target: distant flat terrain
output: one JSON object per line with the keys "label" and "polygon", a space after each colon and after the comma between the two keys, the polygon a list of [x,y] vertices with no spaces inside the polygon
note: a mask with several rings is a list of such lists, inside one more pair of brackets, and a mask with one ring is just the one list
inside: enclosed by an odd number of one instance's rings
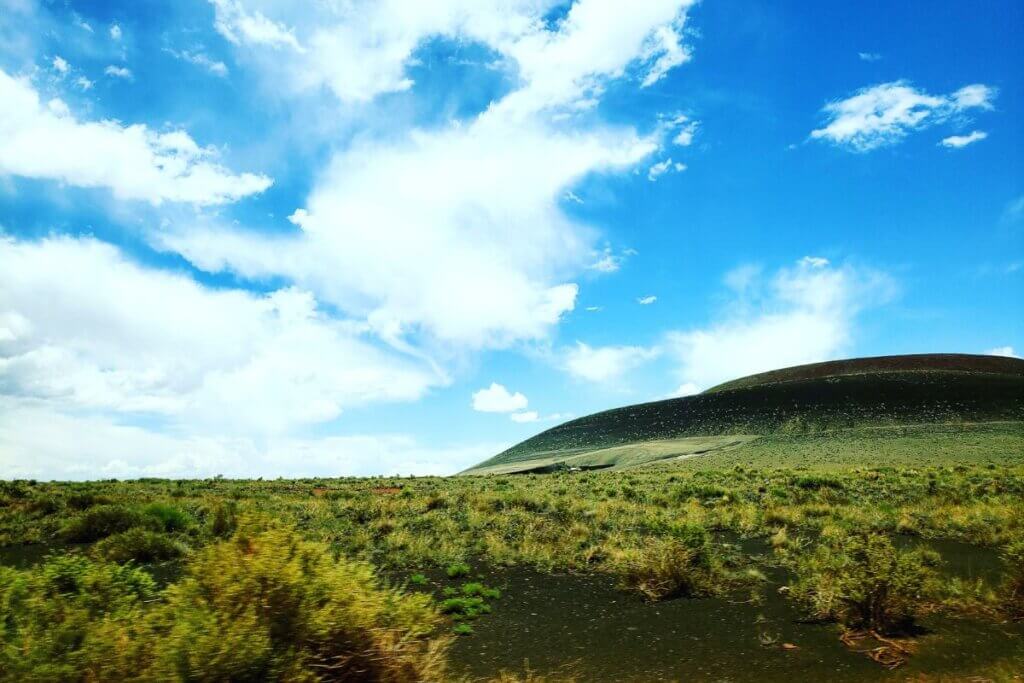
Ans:
{"label": "distant flat terrain", "polygon": [[731,381],[698,395],[623,407],[583,417],[549,429],[466,471],[466,475],[551,471],[568,468],[633,467],[693,454],[737,457],[768,442],[756,437],[806,437],[804,441],[826,451],[830,440],[864,442],[869,429],[913,427],[937,440],[963,431],[960,426],[998,423],[1011,442],[1024,422],[1024,363],[1021,359],[955,354],[939,354],[869,358],[827,362],[773,371]]}

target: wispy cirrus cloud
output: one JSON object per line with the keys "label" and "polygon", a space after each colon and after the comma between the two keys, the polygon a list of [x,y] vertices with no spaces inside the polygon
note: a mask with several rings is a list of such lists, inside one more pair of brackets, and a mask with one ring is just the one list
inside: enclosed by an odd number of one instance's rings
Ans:
{"label": "wispy cirrus cloud", "polygon": [[864,88],[845,98],[828,103],[823,109],[827,125],[811,132],[809,137],[830,142],[853,151],[864,152],[898,142],[914,131],[921,130],[956,116],[964,116],[971,110],[989,110],[998,92],[995,88],[981,84],[968,85],[948,95],[933,95],[915,87],[907,81],[900,80]]}
{"label": "wispy cirrus cloud", "polygon": [[983,131],[976,130],[966,135],[955,135],[944,138],[939,144],[948,148],[962,148],[973,143],[986,139],[989,135]]}

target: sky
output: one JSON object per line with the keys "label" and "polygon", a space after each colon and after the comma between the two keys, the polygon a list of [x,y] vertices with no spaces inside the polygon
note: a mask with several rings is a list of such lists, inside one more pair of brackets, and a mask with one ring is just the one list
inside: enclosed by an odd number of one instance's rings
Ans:
{"label": "sky", "polygon": [[572,0],[354,0],[303,4],[278,0],[183,0],[173,3],[0,0],[0,478],[280,477],[452,474],[562,421],[617,406],[690,394],[755,371],[843,357],[926,352],[1024,354],[1024,61],[1020,55],[1024,10],[1020,2],[822,3],[770,0]]}

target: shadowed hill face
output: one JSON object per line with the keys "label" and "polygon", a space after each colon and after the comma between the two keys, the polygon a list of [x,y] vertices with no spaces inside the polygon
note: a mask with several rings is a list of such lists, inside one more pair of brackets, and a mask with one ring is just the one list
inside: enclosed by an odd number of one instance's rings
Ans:
{"label": "shadowed hill face", "polygon": [[472,469],[555,456],[567,456],[619,445],[685,437],[736,434],[798,433],[859,426],[954,422],[1024,421],[1024,361],[1010,358],[956,355],[869,358],[816,364],[761,374],[731,382],[699,395],[624,407],[590,415],[549,429],[484,462]]}
{"label": "shadowed hill face", "polygon": [[914,355],[886,356],[830,361],[786,368],[756,374],[723,383],[709,389],[705,393],[712,393],[775,383],[801,380],[820,379],[859,374],[880,374],[896,372],[942,372],[991,374],[1024,376],[1024,361],[1009,357],[963,354],[916,354]]}

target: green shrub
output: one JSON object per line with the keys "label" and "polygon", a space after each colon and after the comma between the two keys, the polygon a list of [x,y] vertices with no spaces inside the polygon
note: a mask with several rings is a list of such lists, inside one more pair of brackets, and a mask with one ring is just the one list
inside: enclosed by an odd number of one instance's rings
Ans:
{"label": "green shrub", "polygon": [[192,519],[188,514],[176,507],[161,503],[153,503],[146,506],[142,509],[142,514],[153,521],[158,527],[160,531],[171,532],[183,531],[192,525]]}
{"label": "green shrub", "polygon": [[74,543],[84,543],[96,541],[117,533],[123,532],[136,526],[143,526],[147,520],[136,510],[118,505],[103,505],[93,507],[68,521],[62,531],[63,540]]}
{"label": "green shrub", "polygon": [[474,596],[476,597],[454,597],[443,600],[440,605],[440,611],[445,614],[450,614],[456,620],[475,619],[483,614],[487,614],[491,612],[491,608],[482,597]]}
{"label": "green shrub", "polygon": [[73,493],[66,497],[66,504],[68,508],[80,511],[99,505],[108,504],[112,502],[109,498],[89,492]]}
{"label": "green shrub", "polygon": [[368,564],[334,558],[328,546],[302,540],[291,530],[274,528],[262,531],[247,531],[203,549],[189,564],[186,577],[168,588],[160,602],[151,576],[135,567],[96,561],[74,554],[54,559],[34,570],[20,571],[0,567],[0,679],[50,681],[157,680],[162,681],[362,680],[401,683],[443,679],[445,638],[431,638],[441,620],[428,595],[408,595],[384,586]]}
{"label": "green shrub", "polygon": [[829,489],[842,490],[845,488],[842,482],[834,478],[823,476],[807,475],[796,478],[794,482],[795,486],[801,489],[808,490],[814,490]]}
{"label": "green shrub", "polygon": [[156,618],[161,635],[154,650],[157,670],[181,679],[232,680],[275,680],[311,677],[314,671],[329,672],[331,679],[359,678],[363,680],[413,681],[436,678],[442,663],[442,649],[428,639],[440,620],[427,595],[406,595],[383,586],[370,565],[334,558],[326,545],[303,541],[292,530],[272,529],[255,533],[242,530],[233,538],[203,550],[189,566],[187,578],[167,590],[167,602]]}
{"label": "green shrub", "polygon": [[227,502],[221,501],[214,508],[210,525],[210,532],[214,537],[223,538],[230,536],[235,530],[237,526],[236,504],[232,501]]}
{"label": "green shrub", "polygon": [[129,561],[134,561],[140,563],[148,563],[168,560],[180,557],[183,553],[183,547],[163,534],[136,527],[120,533],[109,536],[96,544],[95,551],[98,556],[110,561],[122,564]]}
{"label": "green shrub", "polygon": [[413,585],[422,586],[428,584],[428,578],[424,574],[420,573],[415,573],[409,577],[409,583]]}
{"label": "green shrub", "polygon": [[683,597],[696,597],[715,593],[724,582],[720,582],[719,563],[713,561],[713,554],[706,540],[698,544],[695,536],[687,541],[676,539],[652,539],[642,548],[628,553],[621,562],[619,571],[626,586],[638,591],[648,600],[657,601]]}
{"label": "green shrub", "polygon": [[465,583],[461,588],[461,593],[466,596],[478,596],[490,600],[500,599],[501,595],[500,589],[489,588],[478,582]]}
{"label": "green shrub", "polygon": [[1014,620],[1024,619],[1024,539],[1019,539],[1009,544],[1002,553],[1002,558],[1006,568],[1000,594],[1000,601],[1005,612]]}
{"label": "green shrub", "polygon": [[467,564],[460,562],[449,565],[446,569],[446,575],[450,578],[458,578],[469,575],[472,569]]}
{"label": "green shrub", "polygon": [[[0,679],[9,681],[108,680],[128,678],[130,670],[113,671],[119,658],[115,654],[132,628],[139,624],[144,603],[156,597],[156,585],[147,573],[134,567],[95,562],[81,555],[71,554],[52,558],[32,571],[19,571],[0,567],[0,612],[3,616],[0,647]],[[101,670],[114,674],[102,676],[86,674]]]}
{"label": "green shrub", "polygon": [[887,536],[876,533],[845,533],[818,545],[813,552],[800,556],[795,563],[796,580],[791,587],[792,595],[804,604],[813,617],[837,621],[848,628],[871,629],[889,633],[907,632],[913,625],[915,618],[932,608],[939,596],[938,555],[925,549],[897,550]]}
{"label": "green shrub", "polygon": [[44,516],[53,514],[62,510],[63,507],[62,502],[58,497],[51,495],[41,494],[32,497],[26,506],[27,512],[35,513]]}

